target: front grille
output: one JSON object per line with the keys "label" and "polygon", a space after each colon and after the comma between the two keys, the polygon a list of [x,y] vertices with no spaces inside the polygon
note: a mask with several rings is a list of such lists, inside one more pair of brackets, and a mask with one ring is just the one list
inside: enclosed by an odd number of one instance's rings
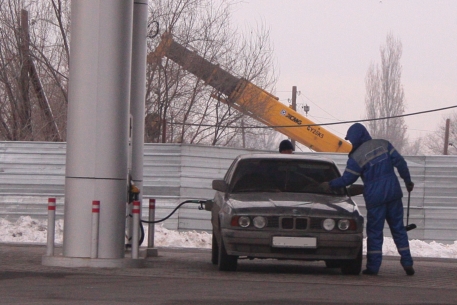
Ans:
{"label": "front grille", "polygon": [[293,229],[294,227],[294,222],[293,218],[282,218],[281,223],[282,228],[285,229]]}
{"label": "front grille", "polygon": [[308,219],[304,218],[282,217],[280,221],[282,230],[283,229],[290,230],[294,229],[299,230],[305,230],[307,229]]}
{"label": "front grille", "polygon": [[305,218],[296,218],[295,221],[296,219],[296,224],[295,226],[297,230],[305,230],[307,227],[308,220]]}

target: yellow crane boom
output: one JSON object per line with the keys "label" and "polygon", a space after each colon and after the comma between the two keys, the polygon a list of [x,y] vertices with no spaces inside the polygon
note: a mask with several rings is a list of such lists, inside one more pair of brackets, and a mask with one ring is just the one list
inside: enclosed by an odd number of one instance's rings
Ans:
{"label": "yellow crane boom", "polygon": [[278,101],[278,98],[255,85],[245,79],[234,76],[217,65],[213,64],[175,41],[170,33],[164,33],[156,50],[148,55],[148,62],[152,63],[165,56],[173,61],[212,87],[221,94],[228,97],[224,99],[213,96],[235,108],[282,133],[292,139],[318,152],[349,152],[352,148],[351,144],[316,124],[302,115]]}

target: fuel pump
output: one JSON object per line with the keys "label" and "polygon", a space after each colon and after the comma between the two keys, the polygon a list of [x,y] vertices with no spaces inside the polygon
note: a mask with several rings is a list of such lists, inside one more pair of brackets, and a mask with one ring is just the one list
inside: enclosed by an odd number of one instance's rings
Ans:
{"label": "fuel pump", "polygon": [[[125,243],[126,249],[131,248],[131,245],[133,233],[133,219],[132,215],[133,203],[134,201],[138,201],[140,198],[140,190],[134,183],[132,179],[131,175],[129,175],[128,180],[128,197],[126,211],[126,239]],[[140,222],[140,234],[139,245],[141,245],[144,240],[144,228],[142,222]]]}

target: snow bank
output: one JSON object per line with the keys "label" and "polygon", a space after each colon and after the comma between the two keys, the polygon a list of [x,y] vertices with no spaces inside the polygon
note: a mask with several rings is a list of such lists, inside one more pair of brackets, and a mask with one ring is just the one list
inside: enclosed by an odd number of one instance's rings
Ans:
{"label": "snow bank", "polygon": [[[9,222],[8,220],[0,218],[0,242],[29,243],[38,243],[45,244],[47,240],[47,220],[35,220],[28,216],[22,216],[15,222]],[[193,231],[185,232],[180,232],[173,230],[169,230],[160,225],[156,225],[154,239],[156,247],[176,247],[199,248],[211,248],[212,235],[205,232],[197,232]],[[410,240],[410,246],[413,257],[457,258],[457,241],[449,245],[438,243],[433,241],[429,243],[419,240]],[[397,256],[398,254],[392,238],[385,237],[383,247],[383,254],[388,255]],[[63,220],[56,221],[56,228],[55,239],[57,244],[61,244],[63,240]],[[366,253],[366,241],[364,239],[363,252]],[[147,235],[144,240],[147,241]],[[147,226],[145,230],[147,234]]]}

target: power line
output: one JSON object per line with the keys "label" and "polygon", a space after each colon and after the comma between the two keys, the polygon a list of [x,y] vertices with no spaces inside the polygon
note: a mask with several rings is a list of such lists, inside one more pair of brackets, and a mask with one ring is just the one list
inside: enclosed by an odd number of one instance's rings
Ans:
{"label": "power line", "polygon": [[[373,121],[391,119],[417,115],[434,112],[446,110],[454,108],[457,108],[457,105],[452,106],[423,111],[406,114],[377,118],[366,119],[356,120],[344,121],[328,123],[316,124],[291,125],[285,125],[263,126],[245,126],[245,128],[277,128],[281,127],[294,128],[298,127],[321,126],[326,126],[344,124]],[[174,124],[193,126],[198,126],[211,127],[216,126],[211,124],[202,124],[182,123],[174,122]],[[219,127],[230,128],[241,128],[241,126],[232,126],[226,125]]]}
{"label": "power line", "polygon": [[311,103],[315,106],[319,108],[322,111],[326,113],[332,117],[337,120],[341,120],[340,119],[336,117],[318,105],[318,103],[313,102],[311,99],[304,94],[302,94],[304,98],[305,98]]}
{"label": "power line", "polygon": [[[423,111],[406,114],[398,115],[387,117],[376,118],[359,120],[347,121],[319,124],[323,126],[328,125],[333,125],[342,124],[353,123],[362,122],[373,121],[391,119],[404,117],[417,115],[434,112],[446,110],[454,108],[457,108],[457,105],[453,105],[455,106],[452,106]],[[313,125],[307,125],[310,126],[315,126]]]}

